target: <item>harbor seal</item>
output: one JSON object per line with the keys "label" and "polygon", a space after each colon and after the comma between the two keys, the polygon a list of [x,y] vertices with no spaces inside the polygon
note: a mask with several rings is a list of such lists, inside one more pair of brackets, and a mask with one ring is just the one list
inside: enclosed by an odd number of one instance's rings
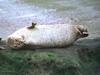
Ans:
{"label": "harbor seal", "polygon": [[8,36],[7,40],[7,44],[10,48],[17,49],[22,48],[27,46],[29,48],[46,48],[61,47],[67,47],[69,45],[73,44],[77,39],[86,37],[88,36],[88,32],[86,28],[84,26],[80,25],[71,25],[63,24],[47,25],[37,25],[36,23],[32,23],[32,26],[28,27],[25,27],[18,30],[12,34]]}

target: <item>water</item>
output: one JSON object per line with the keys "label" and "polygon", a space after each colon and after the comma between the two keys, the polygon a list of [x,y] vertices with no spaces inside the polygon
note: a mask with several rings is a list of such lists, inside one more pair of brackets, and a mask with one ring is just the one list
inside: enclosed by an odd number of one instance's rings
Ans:
{"label": "water", "polygon": [[26,26],[31,25],[32,22],[35,22],[39,24],[56,24],[61,23],[78,24],[82,24],[88,26],[89,31],[91,35],[88,37],[99,37],[100,33],[100,24],[99,26],[100,18],[100,0],[82,0],[45,0],[47,1],[43,0],[0,0],[0,32],[0,37],[6,38],[9,34],[13,33],[13,31],[15,31],[20,28]]}

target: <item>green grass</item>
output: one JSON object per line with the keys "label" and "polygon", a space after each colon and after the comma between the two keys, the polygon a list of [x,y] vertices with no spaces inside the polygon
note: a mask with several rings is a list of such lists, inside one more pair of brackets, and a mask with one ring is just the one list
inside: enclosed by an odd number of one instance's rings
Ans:
{"label": "green grass", "polygon": [[100,57],[98,53],[100,53],[99,48],[96,53],[91,54],[91,52],[86,52],[82,54],[82,52],[77,50],[65,50],[67,49],[62,50],[62,53],[60,49],[51,51],[46,50],[48,51],[41,49],[43,50],[39,50],[33,51],[28,50],[22,51],[24,50],[19,51],[9,50],[3,50],[5,51],[1,50],[0,53],[0,75],[95,75],[95,70],[98,65],[99,63],[100,65],[99,57],[100,59]]}

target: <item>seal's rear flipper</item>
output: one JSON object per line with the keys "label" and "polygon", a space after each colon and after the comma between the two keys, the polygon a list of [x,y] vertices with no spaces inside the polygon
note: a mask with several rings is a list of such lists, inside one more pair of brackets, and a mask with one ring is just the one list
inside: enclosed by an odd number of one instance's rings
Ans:
{"label": "seal's rear flipper", "polygon": [[2,39],[3,38],[0,38],[0,43]]}
{"label": "seal's rear flipper", "polygon": [[6,39],[0,38],[0,46],[2,44],[6,44]]}
{"label": "seal's rear flipper", "polygon": [[7,48],[6,41],[7,40],[5,40],[0,37],[0,50],[5,50]]}
{"label": "seal's rear flipper", "polygon": [[6,48],[2,46],[0,46],[0,50],[5,50]]}
{"label": "seal's rear flipper", "polygon": [[27,27],[28,29],[32,29],[36,27],[34,26],[38,23],[32,23],[32,26]]}

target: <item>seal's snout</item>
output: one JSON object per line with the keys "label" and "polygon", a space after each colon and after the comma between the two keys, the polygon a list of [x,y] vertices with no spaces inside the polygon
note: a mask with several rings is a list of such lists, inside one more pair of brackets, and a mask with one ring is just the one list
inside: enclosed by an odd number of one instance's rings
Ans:
{"label": "seal's snout", "polygon": [[87,37],[89,35],[88,32],[83,32],[83,37]]}
{"label": "seal's snout", "polygon": [[88,36],[89,34],[87,28],[81,25],[79,25],[77,26],[77,30],[78,32],[80,37],[83,38]]}

